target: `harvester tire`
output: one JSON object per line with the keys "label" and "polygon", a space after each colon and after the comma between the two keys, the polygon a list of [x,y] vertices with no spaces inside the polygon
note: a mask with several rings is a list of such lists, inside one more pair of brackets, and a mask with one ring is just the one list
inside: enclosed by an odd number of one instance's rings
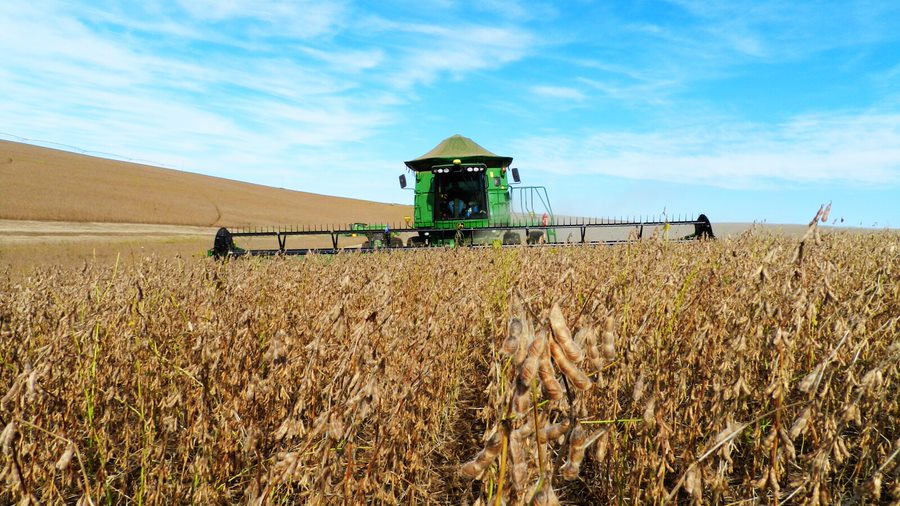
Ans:
{"label": "harvester tire", "polygon": [[531,231],[528,233],[527,244],[532,245],[536,244],[540,244],[544,235],[544,231],[538,230],[536,231]]}
{"label": "harvester tire", "polygon": [[693,237],[700,239],[715,239],[711,224],[708,218],[705,214],[700,214],[698,218],[698,223],[695,224],[695,231]]}
{"label": "harvester tire", "polygon": [[232,235],[226,227],[221,227],[217,232],[214,242],[214,246],[212,250],[212,255],[217,259],[226,257],[234,251],[235,247]]}
{"label": "harvester tire", "polygon": [[521,236],[517,233],[512,231],[508,231],[503,234],[502,243],[504,245],[520,245],[522,241],[521,240]]}
{"label": "harvester tire", "polygon": [[389,243],[389,247],[394,248],[400,248],[404,247],[404,245],[402,239],[398,237],[391,237]]}

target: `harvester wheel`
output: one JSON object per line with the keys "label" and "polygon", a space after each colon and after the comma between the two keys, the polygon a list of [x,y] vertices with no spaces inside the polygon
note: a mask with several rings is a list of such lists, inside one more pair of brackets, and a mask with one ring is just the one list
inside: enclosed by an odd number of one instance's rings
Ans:
{"label": "harvester wheel", "polygon": [[226,228],[222,227],[217,232],[214,242],[214,246],[212,250],[212,255],[217,259],[225,257],[234,251],[235,247],[232,235]]}
{"label": "harvester wheel", "polygon": [[521,236],[517,233],[512,231],[508,231],[504,233],[502,240],[502,245],[521,245]]}
{"label": "harvester wheel", "polygon": [[715,239],[711,224],[708,218],[705,214],[700,214],[698,218],[698,222],[695,226],[695,232],[692,236],[698,239]]}
{"label": "harvester wheel", "polygon": [[391,237],[389,243],[389,247],[394,248],[402,248],[404,245],[402,239],[398,237]]}
{"label": "harvester wheel", "polygon": [[538,230],[536,231],[531,231],[528,233],[527,244],[540,244],[544,235],[544,231]]}

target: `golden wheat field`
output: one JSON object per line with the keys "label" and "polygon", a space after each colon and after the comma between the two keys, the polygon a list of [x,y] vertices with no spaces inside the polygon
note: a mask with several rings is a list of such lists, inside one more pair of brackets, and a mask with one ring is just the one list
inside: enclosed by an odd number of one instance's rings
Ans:
{"label": "golden wheat field", "polygon": [[754,231],[723,240],[680,244],[649,241],[622,246],[408,251],[301,258],[214,260],[147,257],[128,264],[87,262],[78,269],[44,268],[21,280],[0,275],[0,503],[70,504],[614,504],[887,504],[900,502],[900,339],[900,234],[823,234],[811,230],[802,240]]}

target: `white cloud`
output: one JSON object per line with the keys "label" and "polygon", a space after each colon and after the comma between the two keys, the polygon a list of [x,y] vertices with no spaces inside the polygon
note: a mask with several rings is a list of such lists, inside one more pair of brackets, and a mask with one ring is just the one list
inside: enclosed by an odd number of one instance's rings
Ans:
{"label": "white cloud", "polygon": [[[623,8],[606,5],[581,19],[571,20],[575,24],[557,44],[562,49],[553,56],[559,61],[582,67],[580,78],[609,97],[629,106],[657,105],[669,102],[695,85],[705,86],[712,82],[745,79],[764,65],[790,63],[802,65],[810,58],[831,50],[856,53],[854,57],[868,62],[879,44],[890,44],[900,40],[900,33],[895,26],[900,16],[900,2],[783,2],[776,0],[742,0],[727,2],[712,2],[697,0],[668,0],[678,15],[657,15],[651,6]],[[852,62],[835,60],[839,67]]]}
{"label": "white cloud", "polygon": [[525,56],[534,44],[534,37],[526,30],[468,23],[454,23],[450,26],[415,23],[400,23],[378,18],[369,18],[362,28],[375,31],[381,35],[394,56],[390,60],[392,73],[386,77],[388,84],[401,90],[407,90],[418,84],[430,84],[447,76],[457,78],[474,71],[489,69],[498,69]]}
{"label": "white cloud", "polygon": [[568,100],[580,101],[584,99],[585,95],[580,91],[574,88],[558,86],[532,86],[531,91],[535,94],[545,97]]}
{"label": "white cloud", "polygon": [[[898,116],[882,112],[796,116],[773,126],[736,120],[742,112],[729,109],[723,121],[722,101],[694,98],[687,104],[678,96],[699,80],[708,84],[746,62],[775,61],[853,40],[846,32],[833,44],[817,30],[805,41],[804,23],[792,34],[786,16],[766,3],[742,17],[699,4],[688,7],[688,22],[621,20],[599,16],[551,20],[521,1],[493,0],[483,4],[437,1],[437,5],[399,1],[384,7],[352,6],[345,1],[229,0],[70,3],[59,0],[33,0],[0,5],[0,95],[14,98],[0,101],[0,131],[148,160],[189,170],[271,184],[365,197],[369,188],[387,188],[384,173],[397,170],[398,160],[384,160],[389,150],[401,151],[404,135],[431,136],[455,120],[446,117],[447,100],[434,105],[416,97],[425,93],[459,100],[459,116],[475,118],[464,126],[491,132],[522,163],[562,173],[612,174],[647,180],[680,181],[690,179],[728,187],[759,186],[774,182],[839,181],[862,184],[898,184]],[[516,131],[494,127],[515,122],[519,131],[563,131],[553,120],[576,126],[559,135],[522,137],[514,145],[505,141]],[[316,168],[328,165],[360,178],[351,190],[340,180],[326,180]],[[898,71],[883,71],[882,87],[893,91]],[[687,112],[702,125],[674,126]],[[635,105],[644,107],[637,120],[624,109]],[[851,28],[865,25],[853,14]],[[631,128],[630,133],[608,133],[615,128]],[[572,14],[560,7],[560,18]]]}
{"label": "white cloud", "polygon": [[524,20],[555,18],[557,14],[557,7],[552,4],[546,4],[534,1],[508,0],[476,0],[473,4],[474,9],[479,11],[491,13],[502,17],[506,19]]}
{"label": "white cloud", "polygon": [[342,2],[318,0],[309,1],[299,0],[179,0],[180,6],[195,19],[211,22],[219,22],[235,20],[252,20],[265,23],[267,32],[296,37],[307,38],[320,36],[329,33],[341,23],[345,10]]}
{"label": "white cloud", "polygon": [[697,183],[733,188],[760,188],[776,182],[808,183],[837,182],[867,185],[900,185],[900,114],[870,113],[846,114],[800,116],[779,125],[737,124],[685,128],[647,133],[590,133],[580,136],[531,136],[517,140],[514,145],[521,163],[562,174],[601,174],[636,179]]}
{"label": "white cloud", "polygon": [[655,105],[659,105],[667,102],[669,94],[678,89],[681,83],[676,80],[667,80],[663,79],[623,83],[619,80],[613,79],[603,80],[583,78],[577,78],[578,82],[582,83],[599,92],[604,96],[612,100],[622,103],[643,103]]}
{"label": "white cloud", "polygon": [[777,59],[790,59],[824,50],[885,39],[897,39],[896,21],[900,6],[892,2],[785,2],[777,0],[754,0],[723,2],[712,2],[697,0],[668,0],[697,18],[699,33],[705,33],[709,38],[703,42],[711,46],[720,46],[741,55]]}
{"label": "white cloud", "polygon": [[361,50],[347,49],[348,50],[340,49],[328,51],[311,48],[303,47],[299,51],[327,64],[331,70],[349,73],[357,73],[363,71],[370,70],[380,66],[384,61],[386,56],[384,51],[379,48],[365,49]]}
{"label": "white cloud", "polygon": [[[348,171],[365,158],[368,175],[374,167],[396,167],[396,161],[384,162],[365,142],[398,121],[392,111],[409,100],[407,90],[418,84],[487,68],[493,69],[522,57],[530,41],[528,33],[489,24],[461,23],[455,29],[424,23],[401,23],[385,28],[391,32],[355,32],[353,44],[333,37],[360,20],[339,19],[341,3],[324,4],[322,10],[299,3],[230,1],[184,3],[192,15],[179,15],[172,3],[150,3],[139,7],[100,3],[80,8],[51,0],[39,0],[26,4],[16,3],[0,7],[0,49],[6,56],[0,67],[0,95],[16,99],[0,101],[0,132],[103,154],[226,177],[332,193],[345,183],[325,180],[318,167],[343,165]],[[368,188],[384,188],[385,182],[361,181],[354,196],[365,197]]]}
{"label": "white cloud", "polygon": [[[267,173],[297,167],[291,156],[314,160],[317,152],[335,152],[335,144],[363,139],[390,122],[385,111],[391,101],[373,91],[358,92],[359,82],[342,77],[361,70],[352,60],[377,57],[379,52],[347,52],[337,48],[335,64],[327,66],[271,51],[191,51],[190,44],[202,41],[204,29],[194,32],[191,20],[179,25],[150,20],[140,26],[141,33],[130,33],[128,18],[111,11],[102,20],[110,26],[99,27],[78,17],[56,3],[39,1],[33,4],[16,4],[0,15],[0,49],[7,55],[1,66],[0,95],[16,99],[0,101],[0,130],[24,137],[66,144],[94,152],[112,153],[185,169],[241,179],[265,180]],[[307,53],[312,61],[329,58],[328,53]],[[224,39],[214,36],[211,44],[220,44]],[[238,10],[219,13],[238,16]],[[145,31],[164,30],[163,36]]]}

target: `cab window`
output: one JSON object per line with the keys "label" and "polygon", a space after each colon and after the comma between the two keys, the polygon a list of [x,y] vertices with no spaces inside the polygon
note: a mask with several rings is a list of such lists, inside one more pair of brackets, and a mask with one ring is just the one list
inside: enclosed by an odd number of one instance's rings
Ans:
{"label": "cab window", "polygon": [[435,174],[436,201],[435,212],[435,220],[474,219],[482,219],[487,217],[487,212],[485,204],[485,184],[483,171],[469,172],[464,170]]}

